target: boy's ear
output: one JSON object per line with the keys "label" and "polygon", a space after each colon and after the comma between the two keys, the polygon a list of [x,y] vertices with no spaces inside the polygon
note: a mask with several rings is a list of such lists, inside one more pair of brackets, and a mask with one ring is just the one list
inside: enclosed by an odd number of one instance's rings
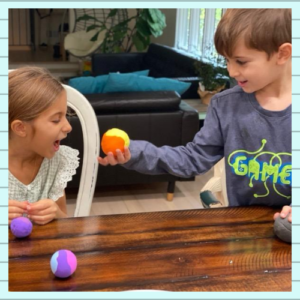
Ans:
{"label": "boy's ear", "polygon": [[19,120],[15,120],[11,123],[11,127],[10,125],[12,132],[13,132],[20,137],[25,137],[27,136],[27,132],[26,123],[22,122],[24,121]]}
{"label": "boy's ear", "polygon": [[292,45],[289,43],[285,43],[281,45],[278,50],[278,59],[277,61],[279,65],[283,64],[291,58],[292,52]]}

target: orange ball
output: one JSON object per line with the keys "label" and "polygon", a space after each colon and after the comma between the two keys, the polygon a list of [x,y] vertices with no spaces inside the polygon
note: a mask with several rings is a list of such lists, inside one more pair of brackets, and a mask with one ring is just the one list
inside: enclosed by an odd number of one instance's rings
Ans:
{"label": "orange ball", "polygon": [[127,133],[122,130],[115,128],[113,128],[104,133],[104,134],[101,141],[101,147],[103,151],[106,155],[110,152],[112,152],[116,157],[116,149],[120,149],[123,153],[124,151],[124,146],[129,146],[130,142],[129,138],[127,134]]}

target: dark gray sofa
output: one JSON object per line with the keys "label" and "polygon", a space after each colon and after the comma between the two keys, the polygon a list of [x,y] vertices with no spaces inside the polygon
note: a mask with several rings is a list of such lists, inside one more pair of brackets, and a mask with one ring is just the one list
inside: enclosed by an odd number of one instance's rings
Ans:
{"label": "dark gray sofa", "polygon": [[[101,137],[108,129],[116,127],[126,131],[131,139],[148,141],[158,146],[168,145],[173,146],[184,145],[192,140],[199,128],[198,112],[182,100],[179,94],[173,91],[154,91],[150,92],[125,92],[101,94],[85,94],[85,97],[89,100],[95,111],[98,120]],[[100,75],[112,72],[127,72],[150,69],[150,76],[162,74],[163,70],[172,78],[181,77],[188,81],[192,76],[192,61],[188,58],[165,46],[151,44],[147,53],[111,54],[94,54],[92,61],[93,75]],[[176,180],[194,180],[194,177],[184,179],[171,175],[159,175],[151,176],[128,170],[120,166],[108,167],[99,166],[96,188],[102,186],[134,184],[158,182],[168,182],[168,193],[173,194]],[[73,130],[63,143],[79,150],[82,158],[83,144],[81,127],[77,117],[73,116],[70,120]],[[78,189],[81,171],[81,166],[72,182],[68,183],[68,188]],[[188,97],[197,92],[190,88],[185,94]],[[174,51],[173,61],[170,62],[171,56],[170,51]],[[158,68],[149,68],[154,65]],[[101,152],[101,156],[105,155]]]}

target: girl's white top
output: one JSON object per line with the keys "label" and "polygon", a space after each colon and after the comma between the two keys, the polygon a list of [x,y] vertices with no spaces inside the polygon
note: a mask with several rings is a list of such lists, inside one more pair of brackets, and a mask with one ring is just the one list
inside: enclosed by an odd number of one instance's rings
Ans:
{"label": "girl's white top", "polygon": [[9,172],[9,199],[13,200],[35,202],[42,199],[51,199],[55,201],[62,197],[68,181],[71,181],[73,175],[76,174],[76,170],[79,165],[79,151],[66,146],[60,146],[60,148],[51,159],[44,158],[38,173],[33,181],[28,186],[22,183]]}

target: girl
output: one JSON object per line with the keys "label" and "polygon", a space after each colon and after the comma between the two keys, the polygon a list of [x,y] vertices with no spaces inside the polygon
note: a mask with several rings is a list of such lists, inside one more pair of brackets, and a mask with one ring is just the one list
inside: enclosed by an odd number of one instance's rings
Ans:
{"label": "girl", "polygon": [[38,224],[45,224],[56,218],[67,218],[66,200],[64,189],[75,173],[79,164],[78,151],[66,146],[60,146],[60,141],[65,138],[72,128],[66,118],[67,110],[67,103],[66,92],[60,82],[47,71],[37,67],[23,67],[9,73],[9,225],[12,219],[26,214],[34,222]]}

